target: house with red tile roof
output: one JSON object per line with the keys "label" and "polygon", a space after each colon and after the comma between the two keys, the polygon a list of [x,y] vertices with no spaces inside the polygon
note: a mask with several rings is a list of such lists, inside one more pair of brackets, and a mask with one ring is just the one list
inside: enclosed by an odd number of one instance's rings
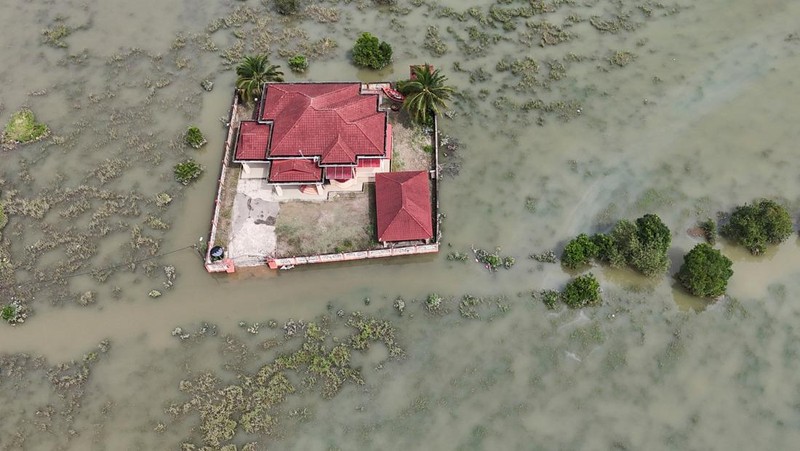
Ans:
{"label": "house with red tile roof", "polygon": [[298,195],[309,194],[324,198],[329,193],[339,191],[362,191],[364,182],[374,182],[376,173],[389,171],[392,149],[392,130],[384,104],[384,87],[390,87],[388,83],[367,84],[356,82],[266,83],[254,120],[240,122],[233,161],[242,164],[242,178],[265,178],[279,198],[287,194]]}

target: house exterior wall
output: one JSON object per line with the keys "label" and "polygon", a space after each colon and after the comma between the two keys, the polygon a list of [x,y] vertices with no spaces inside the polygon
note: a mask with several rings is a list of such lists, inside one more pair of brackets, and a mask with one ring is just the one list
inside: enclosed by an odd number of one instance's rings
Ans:
{"label": "house exterior wall", "polygon": [[270,165],[268,162],[242,162],[242,169],[241,178],[248,179],[266,179],[268,176]]}

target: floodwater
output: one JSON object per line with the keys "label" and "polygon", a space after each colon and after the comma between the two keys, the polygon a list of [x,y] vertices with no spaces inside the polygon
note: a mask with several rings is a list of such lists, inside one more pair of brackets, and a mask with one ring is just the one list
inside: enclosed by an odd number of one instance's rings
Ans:
{"label": "floodwater", "polygon": [[[209,446],[256,444],[254,449],[699,449],[793,449],[800,440],[800,379],[798,375],[800,259],[797,236],[757,259],[727,242],[719,246],[735,263],[727,298],[712,304],[685,295],[668,277],[649,281],[626,271],[597,268],[605,303],[595,309],[550,311],[529,295],[534,290],[560,288],[570,277],[559,266],[534,262],[527,255],[559,248],[576,233],[603,230],[617,220],[656,212],[673,231],[672,273],[696,241],[685,232],[698,221],[759,197],[780,199],[796,217],[800,210],[799,109],[800,31],[800,4],[789,0],[669,2],[595,0],[572,5],[563,2],[398,0],[396,9],[376,9],[369,0],[317,2],[302,16],[285,20],[256,0],[111,2],[5,2],[0,8],[4,36],[0,69],[0,123],[24,105],[52,128],[53,138],[0,154],[0,199],[13,207],[0,249],[14,265],[10,273],[0,267],[0,302],[21,298],[32,312],[24,325],[0,327],[0,449],[180,449],[182,443],[204,444],[201,415],[195,405],[177,417],[167,410],[190,400],[180,383],[211,371],[225,384],[239,383],[278,355],[299,350],[299,342],[266,324],[344,318],[356,311],[391,321],[405,356],[393,359],[380,343],[351,357],[365,384],[346,383],[330,400],[309,382],[275,409],[271,435],[243,432]],[[427,61],[442,69],[460,93],[442,130],[464,144],[444,161],[458,163],[459,172],[443,180],[444,243],[442,255],[209,277],[191,246],[207,236],[211,207],[234,75],[225,62],[252,51],[269,51],[291,80],[399,79],[411,64]],[[394,65],[377,73],[358,70],[347,61],[350,46],[360,31],[371,31],[394,46]],[[516,266],[491,274],[476,263],[447,261],[447,252],[469,252],[472,245],[516,257]],[[191,156],[208,168],[197,183],[185,189],[173,181],[171,166]],[[199,125],[210,141],[200,152],[181,145],[181,133],[188,125]],[[300,51],[312,55],[310,71],[299,77],[288,72],[285,55]],[[540,15],[502,19],[503,9],[547,5]],[[432,313],[423,306],[429,293],[443,295],[443,305]],[[71,32],[49,43],[42,31],[63,25]],[[162,208],[152,200],[157,193],[169,193],[174,201]],[[178,276],[169,289],[163,267],[174,266]],[[402,317],[392,305],[400,296],[406,304]],[[558,42],[542,47],[541,29]],[[211,93],[200,89],[202,79],[215,81]],[[191,336],[184,341],[172,334],[177,326]],[[461,301],[466,293],[479,298],[475,305]],[[106,352],[96,352],[103,339],[110,343]]]}

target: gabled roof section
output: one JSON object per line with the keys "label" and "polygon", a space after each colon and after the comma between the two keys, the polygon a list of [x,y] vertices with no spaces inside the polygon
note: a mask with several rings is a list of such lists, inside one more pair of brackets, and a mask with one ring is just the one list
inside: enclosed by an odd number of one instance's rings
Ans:
{"label": "gabled roof section", "polygon": [[321,165],[340,164],[356,164],[358,156],[385,156],[387,140],[387,113],[378,109],[379,96],[373,93],[361,94],[361,83],[268,83],[265,88],[260,120],[271,122],[273,126],[269,158],[302,157],[317,156]]}
{"label": "gabled roof section", "polygon": [[375,178],[377,225],[378,240],[382,242],[424,240],[433,238],[432,215],[432,204],[430,186],[427,171],[408,171],[406,172],[396,172],[378,173]]}
{"label": "gabled roof section", "polygon": [[316,165],[313,160],[305,159],[287,159],[273,161],[270,165],[268,181],[274,183],[313,183],[322,181],[322,168]]}
{"label": "gabled roof section", "polygon": [[262,124],[255,121],[241,121],[240,123],[234,158],[235,161],[265,160],[267,156],[271,127],[269,124]]}

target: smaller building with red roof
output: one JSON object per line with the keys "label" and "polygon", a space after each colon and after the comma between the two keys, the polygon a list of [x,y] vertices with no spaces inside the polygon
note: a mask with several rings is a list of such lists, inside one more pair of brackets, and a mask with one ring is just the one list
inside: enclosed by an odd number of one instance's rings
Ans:
{"label": "smaller building with red roof", "polygon": [[429,175],[428,171],[408,171],[404,172],[393,172],[377,174],[375,178],[375,191],[378,241],[385,244],[389,242],[416,241],[423,240],[428,243],[433,237],[433,227],[432,202]]}

